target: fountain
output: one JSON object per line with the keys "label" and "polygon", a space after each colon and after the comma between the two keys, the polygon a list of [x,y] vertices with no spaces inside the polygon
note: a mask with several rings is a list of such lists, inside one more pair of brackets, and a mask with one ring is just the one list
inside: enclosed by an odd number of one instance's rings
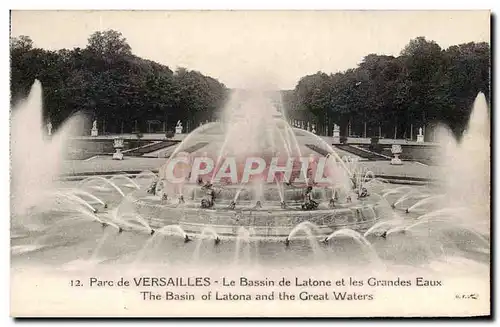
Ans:
{"label": "fountain", "polygon": [[470,224],[482,225],[489,234],[490,210],[490,124],[487,102],[484,94],[480,93],[475,100],[468,124],[461,140],[457,141],[449,129],[441,125],[436,133],[442,145],[442,151],[440,155],[443,171],[444,183],[440,191],[446,197],[441,202],[441,206],[450,207],[473,207],[477,214],[469,218]]}
{"label": "fountain", "polygon": [[46,127],[43,123],[42,110],[42,85],[36,80],[32,87],[28,98],[18,104],[11,117],[11,138],[10,142],[12,175],[11,186],[11,194],[13,215],[23,216],[32,208],[44,202],[48,191],[54,189],[68,146],[67,142],[72,133],[79,130],[78,126],[81,124],[77,117],[71,117],[55,134],[50,124],[50,138],[46,137]]}
{"label": "fountain", "polygon": [[[206,123],[187,135],[157,173],[147,171],[134,175],[92,176],[64,187],[57,183],[66,142],[70,136],[72,120],[66,123],[47,140],[41,117],[41,85],[36,82],[29,97],[14,113],[12,119],[12,234],[13,263],[27,256],[33,260],[42,251],[53,253],[54,261],[65,263],[88,256],[88,248],[95,248],[90,257],[95,264],[105,264],[101,258],[130,265],[181,263],[212,264],[222,262],[234,265],[286,263],[299,266],[308,262],[330,265],[355,262],[363,256],[378,267],[386,266],[436,260],[449,253],[450,244],[462,244],[465,238],[473,239],[474,246],[453,247],[454,254],[471,257],[468,251],[489,253],[489,126],[486,102],[481,93],[476,100],[467,131],[459,142],[444,127],[439,130],[445,184],[438,188],[391,184],[379,179],[360,162],[348,157],[340,158],[335,149],[314,133],[289,125],[285,112],[278,110],[267,94],[260,92],[234,92],[225,109],[222,122]],[[30,227],[34,220],[38,228]]]}

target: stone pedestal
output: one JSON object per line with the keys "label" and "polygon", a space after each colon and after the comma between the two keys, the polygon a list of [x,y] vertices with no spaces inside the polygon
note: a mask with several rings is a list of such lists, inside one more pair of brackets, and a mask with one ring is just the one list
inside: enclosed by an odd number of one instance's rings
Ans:
{"label": "stone pedestal", "polygon": [[115,160],[123,160],[124,156],[122,152],[121,153],[121,149],[116,149],[116,152],[113,154],[112,159]]}
{"label": "stone pedestal", "polygon": [[340,126],[334,124],[333,135],[333,142],[336,143],[340,143]]}
{"label": "stone pedestal", "polygon": [[401,159],[399,158],[399,154],[394,154],[394,156],[391,160],[391,165],[401,165],[403,164]]}
{"label": "stone pedestal", "polygon": [[123,160],[124,158],[124,156],[121,150],[124,146],[124,140],[122,139],[115,139],[114,142],[114,147],[116,152],[113,154],[112,159],[115,160]]}
{"label": "stone pedestal", "polygon": [[402,152],[402,150],[401,145],[394,144],[391,148],[391,151],[394,157],[391,160],[391,164],[394,165],[402,165],[403,163],[399,156]]}

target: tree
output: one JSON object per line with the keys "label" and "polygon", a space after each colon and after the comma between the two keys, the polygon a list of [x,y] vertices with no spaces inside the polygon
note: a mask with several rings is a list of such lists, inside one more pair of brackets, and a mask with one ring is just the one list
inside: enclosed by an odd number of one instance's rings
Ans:
{"label": "tree", "polygon": [[489,99],[490,91],[490,46],[486,43],[474,43],[469,43],[449,47],[444,52],[445,61],[444,74],[444,79],[439,93],[444,103],[443,115],[449,117],[448,121],[448,125],[458,134],[462,131],[466,124],[470,113],[470,109],[476,96],[480,92],[485,93],[487,99]]}
{"label": "tree", "polygon": [[433,120],[439,116],[440,106],[436,101],[435,90],[439,88],[442,78],[442,71],[444,62],[443,54],[438,44],[433,41],[428,41],[423,37],[419,37],[411,40],[401,53],[404,63],[409,81],[409,96],[412,101],[408,103],[408,117],[413,121],[424,127],[428,122]]}
{"label": "tree", "polygon": [[16,50],[25,52],[30,51],[33,47],[33,42],[29,36],[22,35],[18,37],[11,37],[10,40],[10,46],[12,50]]}
{"label": "tree", "polygon": [[88,44],[87,48],[94,53],[100,55],[104,56],[123,55],[131,55],[131,48],[125,39],[120,32],[113,30],[109,30],[101,32],[99,31],[94,33],[90,36],[88,40]]}
{"label": "tree", "polygon": [[[332,118],[333,111],[331,110],[332,102],[330,91],[331,89],[330,77],[326,74],[322,72],[317,72],[316,74],[303,77],[298,83],[295,90],[297,105],[312,113],[315,118],[318,122],[322,122],[327,131],[331,130],[333,125]],[[306,115],[305,119],[310,118]]]}
{"label": "tree", "polygon": [[442,50],[436,42],[427,40],[423,37],[418,37],[409,41],[398,57],[370,54],[364,57],[362,62],[355,68],[329,75],[321,72],[301,77],[290,98],[296,111],[305,110],[312,114],[321,122],[328,124],[332,121],[340,122],[342,133],[346,133],[348,124],[351,123],[352,133],[362,135],[366,134],[408,138],[415,134],[418,126],[430,126],[439,122],[448,124],[459,136],[467,122],[472,104],[478,92],[484,92],[489,99],[490,75],[490,46],[486,43],[470,43],[458,45]]}
{"label": "tree", "polygon": [[[167,66],[133,55],[125,38],[117,31],[95,32],[89,37],[87,48],[62,49],[57,51],[49,51],[33,47],[33,43],[29,37],[11,38],[11,100],[13,104],[19,99],[26,97],[35,79],[41,80],[44,93],[44,115],[50,118],[55,128],[72,114],[82,112],[92,120],[97,118],[106,128],[106,132],[127,132],[144,129],[147,120],[162,120],[167,127],[175,124],[177,119],[193,122],[213,118],[215,112],[224,104],[227,94],[225,86],[215,79],[193,71],[179,70],[176,74]],[[91,130],[88,125],[85,130]]]}
{"label": "tree", "polygon": [[19,38],[10,38],[10,52],[11,74],[11,104],[15,104],[19,100],[26,97],[34,81],[38,76],[39,71],[42,69],[43,50],[33,48],[33,42],[29,36],[21,36]]}
{"label": "tree", "polygon": [[212,78],[205,76],[199,72],[195,71],[190,71],[182,67],[177,69],[174,75],[174,79],[177,87],[176,92],[177,99],[176,106],[177,110],[173,114],[175,121],[180,120],[187,121],[187,126],[188,130],[195,128],[201,122],[215,118],[217,110],[222,107],[227,97],[227,91],[224,85]]}

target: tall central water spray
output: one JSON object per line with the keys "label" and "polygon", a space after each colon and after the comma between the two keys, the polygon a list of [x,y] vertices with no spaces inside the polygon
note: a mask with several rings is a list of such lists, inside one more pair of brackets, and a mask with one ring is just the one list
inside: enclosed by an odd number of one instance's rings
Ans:
{"label": "tall central water spray", "polygon": [[449,202],[445,205],[452,207],[461,207],[465,206],[473,209],[472,215],[466,218],[471,222],[483,221],[488,226],[490,210],[490,125],[488,105],[484,93],[479,93],[474,102],[469,121],[461,140],[456,139],[449,129],[442,127],[438,128],[438,140],[441,145],[441,156],[442,176],[445,182],[443,192]]}
{"label": "tall central water spray", "polygon": [[281,140],[279,133],[283,134],[283,131],[279,131],[279,125],[276,119],[280,116],[273,98],[268,94],[270,92],[250,90],[238,90],[233,92],[227,106],[224,108],[225,132],[224,151],[233,155],[244,155],[254,153],[260,153],[268,151],[274,151],[282,148],[291,146],[283,143],[287,140]]}

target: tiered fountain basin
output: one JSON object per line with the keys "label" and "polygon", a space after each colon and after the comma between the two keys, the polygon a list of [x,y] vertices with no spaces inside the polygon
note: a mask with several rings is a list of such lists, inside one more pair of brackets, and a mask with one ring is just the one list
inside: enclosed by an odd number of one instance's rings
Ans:
{"label": "tiered fountain basin", "polygon": [[[148,194],[142,190],[129,195],[121,206],[128,213],[133,212],[141,216],[151,228],[156,229],[171,225],[179,225],[186,234],[201,235],[208,226],[218,236],[226,238],[236,238],[242,227],[251,232],[252,238],[263,240],[282,240],[288,237],[297,226],[309,223],[313,228],[314,235],[318,238],[324,238],[337,230],[347,228],[361,232],[367,230],[383,217],[384,210],[388,206],[386,201],[375,195],[359,199],[353,199],[351,203],[338,203],[333,207],[329,207],[329,190],[316,190],[313,197],[320,204],[316,210],[303,210],[300,194],[304,191],[300,189],[290,189],[284,191],[285,204],[283,208],[280,197],[275,198],[276,192],[265,192],[260,206],[256,206],[256,200],[250,200],[242,191],[234,209],[230,207],[233,197],[226,196],[219,198],[212,208],[202,208],[200,204],[202,195],[199,191],[192,192],[190,197],[184,197],[185,202],[181,204],[177,198],[165,200],[158,196]],[[225,195],[234,194],[231,190],[225,189]],[[301,239],[301,234],[296,236]]]}
{"label": "tiered fountain basin", "polygon": [[[93,264],[104,262],[139,263],[147,254],[155,258],[147,262],[158,265],[176,262],[199,265],[201,259],[216,265],[225,260],[239,264],[243,262],[274,264],[298,264],[296,257],[306,258],[300,264],[328,265],[337,264],[339,257],[348,258],[348,266],[368,253],[371,263],[382,260],[390,266],[405,265],[427,267],[437,260],[446,260],[448,264],[450,257],[469,258],[475,261],[489,263],[490,243],[489,208],[489,122],[484,95],[478,96],[468,128],[460,144],[445,130],[439,138],[444,140],[443,187],[387,184],[356,160],[339,156],[330,144],[312,133],[294,128],[282,120],[269,119],[273,114],[272,107],[258,101],[243,106],[246,120],[229,120],[225,125],[210,123],[195,130],[174,150],[170,159],[187,152],[191,158],[204,157],[225,158],[252,155],[266,157],[277,152],[291,159],[320,154],[336,161],[331,181],[326,187],[314,187],[312,197],[320,205],[314,210],[303,210],[305,185],[270,184],[216,185],[217,194],[214,207],[201,208],[201,199],[207,195],[200,185],[190,184],[167,187],[167,199],[146,192],[153,181],[168,177],[160,167],[158,175],[146,170],[134,177],[126,174],[116,174],[107,178],[93,175],[80,182],[53,182],[59,177],[63,145],[73,127],[67,126],[47,141],[42,131],[37,131],[42,122],[41,89],[39,83],[26,105],[17,112],[13,120],[13,139],[16,143],[12,164],[15,177],[13,181],[12,250],[16,263],[26,259],[31,265],[36,258],[41,262],[66,263],[78,258]],[[95,171],[118,165],[124,170],[126,164],[138,171],[132,160],[115,163],[110,160],[93,165]],[[37,150],[34,160],[26,160],[26,148]],[[358,199],[356,192],[367,188],[368,196]],[[236,103],[227,107],[229,113],[241,107]],[[32,122],[28,129],[30,138],[26,138],[26,122]],[[402,170],[410,168],[405,161]],[[329,201],[337,198],[332,208]],[[294,243],[298,237],[306,241]]]}

